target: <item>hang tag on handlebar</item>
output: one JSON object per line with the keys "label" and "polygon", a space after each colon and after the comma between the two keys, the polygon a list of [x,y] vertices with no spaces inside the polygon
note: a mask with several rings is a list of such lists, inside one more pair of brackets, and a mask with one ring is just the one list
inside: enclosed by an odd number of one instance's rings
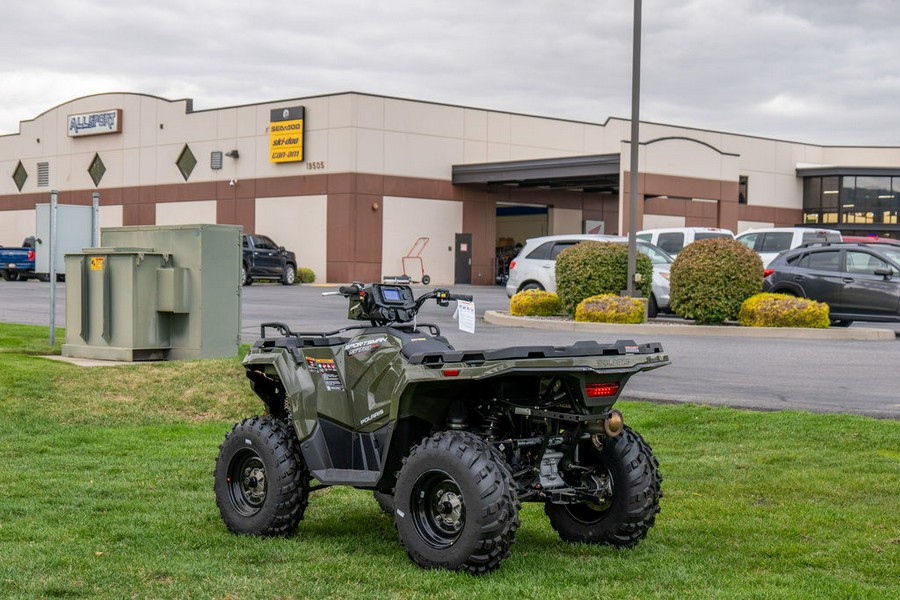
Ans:
{"label": "hang tag on handlebar", "polygon": [[457,300],[457,309],[453,318],[457,318],[459,323],[459,329],[462,331],[474,334],[475,332],[475,305],[474,301]]}

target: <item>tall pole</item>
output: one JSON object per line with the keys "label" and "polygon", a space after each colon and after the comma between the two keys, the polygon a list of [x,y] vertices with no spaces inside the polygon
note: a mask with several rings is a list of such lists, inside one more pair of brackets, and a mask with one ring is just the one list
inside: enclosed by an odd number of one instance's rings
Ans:
{"label": "tall pole", "polygon": [[635,297],[636,261],[637,244],[636,246],[638,191],[639,126],[640,90],[641,33],[641,0],[634,0],[633,49],[631,127],[630,158],[629,222],[628,235],[627,296]]}
{"label": "tall pole", "polygon": [[57,270],[56,259],[57,237],[57,225],[58,193],[55,189],[51,191],[50,216],[50,233],[49,266],[50,288],[50,347],[55,346],[56,340],[56,288]]}

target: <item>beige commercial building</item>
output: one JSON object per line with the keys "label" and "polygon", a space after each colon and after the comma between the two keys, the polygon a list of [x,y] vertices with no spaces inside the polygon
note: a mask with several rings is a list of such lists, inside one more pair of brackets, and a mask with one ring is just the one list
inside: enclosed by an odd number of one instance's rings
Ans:
{"label": "beige commercial building", "polygon": [[[604,123],[589,123],[356,93],[345,93],[196,111],[189,100],[170,100],[142,94],[110,93],[74,99],[21,123],[19,133],[0,137],[0,245],[17,245],[35,230],[35,204],[48,202],[53,189],[63,204],[90,204],[92,192],[99,192],[101,226],[213,223],[241,225],[246,233],[263,233],[297,253],[299,264],[314,270],[320,282],[371,281],[405,272],[417,280],[425,271],[434,283],[493,283],[504,258],[529,236],[590,231],[627,233],[630,121],[611,117]],[[640,143],[638,228],[677,226],[718,226],[738,232],[757,226],[822,225],[856,234],[874,233],[900,238],[900,147],[832,147],[642,122]]]}

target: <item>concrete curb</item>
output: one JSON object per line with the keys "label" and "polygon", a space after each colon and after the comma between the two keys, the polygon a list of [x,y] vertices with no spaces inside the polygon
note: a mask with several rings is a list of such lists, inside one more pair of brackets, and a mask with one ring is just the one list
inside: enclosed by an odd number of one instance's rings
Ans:
{"label": "concrete curb", "polygon": [[822,329],[745,327],[726,325],[720,326],[698,325],[687,323],[670,323],[660,322],[636,325],[576,322],[567,320],[545,319],[513,316],[504,311],[485,311],[484,320],[489,323],[502,326],[564,331],[586,332],[619,335],[644,335],[703,336],[749,338],[771,338],[872,341],[896,341],[896,336],[894,330],[871,328],[836,328]]}

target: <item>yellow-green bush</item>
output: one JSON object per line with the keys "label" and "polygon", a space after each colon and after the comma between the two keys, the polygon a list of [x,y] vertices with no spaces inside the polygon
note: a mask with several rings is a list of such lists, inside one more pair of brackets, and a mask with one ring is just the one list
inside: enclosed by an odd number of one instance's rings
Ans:
{"label": "yellow-green bush", "polygon": [[512,315],[519,316],[551,316],[560,314],[562,307],[560,300],[556,293],[539,290],[526,290],[517,293],[510,299],[510,311]]}
{"label": "yellow-green bush", "polygon": [[625,297],[612,294],[601,294],[584,299],[577,306],[574,320],[584,322],[595,322],[633,324],[644,322],[645,310],[643,301],[635,298]]}
{"label": "yellow-green bush", "polygon": [[829,309],[827,304],[804,298],[800,298],[785,294],[759,293],[744,301],[740,310],[738,320],[739,324],[744,326],[765,327],[785,327],[828,328],[830,324]]}
{"label": "yellow-green bush", "polygon": [[316,278],[313,270],[309,268],[303,267],[299,267],[297,270],[297,281],[300,283],[314,283]]}

